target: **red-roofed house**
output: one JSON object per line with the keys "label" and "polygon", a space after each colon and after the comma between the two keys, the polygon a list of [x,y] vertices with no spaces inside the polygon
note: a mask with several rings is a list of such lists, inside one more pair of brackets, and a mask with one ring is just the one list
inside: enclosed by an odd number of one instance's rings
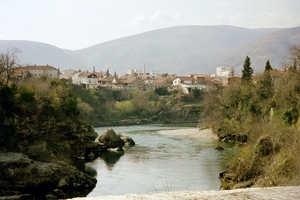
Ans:
{"label": "red-roofed house", "polygon": [[153,83],[152,83],[155,88],[160,87],[171,87],[174,79],[175,79],[175,76],[172,76],[168,75],[168,76],[160,78],[154,80]]}
{"label": "red-roofed house", "polygon": [[145,88],[145,83],[141,78],[137,77],[128,77],[130,78],[122,79],[114,79],[112,83],[112,88],[115,89],[120,89],[137,90],[144,90]]}
{"label": "red-roofed house", "polygon": [[203,83],[197,83],[197,79],[196,79],[192,76],[177,76],[173,81],[173,87],[181,90],[183,93],[188,94],[191,89],[196,88],[200,90],[207,90],[207,85]]}
{"label": "red-roofed house", "polygon": [[97,74],[93,72],[77,72],[79,73],[75,73],[72,78],[72,83],[75,84],[80,85],[84,84],[86,87],[87,88],[97,88],[99,86],[99,82],[98,79],[99,79]]}

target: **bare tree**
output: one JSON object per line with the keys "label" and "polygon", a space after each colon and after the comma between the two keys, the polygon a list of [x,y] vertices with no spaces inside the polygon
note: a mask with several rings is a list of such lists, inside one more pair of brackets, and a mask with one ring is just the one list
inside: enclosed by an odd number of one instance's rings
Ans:
{"label": "bare tree", "polygon": [[15,48],[8,49],[6,53],[1,53],[0,56],[0,88],[5,87],[3,86],[8,86],[9,82],[10,81],[14,78],[14,74],[15,68],[19,65],[17,64],[18,60],[16,54],[19,53],[19,50]]}

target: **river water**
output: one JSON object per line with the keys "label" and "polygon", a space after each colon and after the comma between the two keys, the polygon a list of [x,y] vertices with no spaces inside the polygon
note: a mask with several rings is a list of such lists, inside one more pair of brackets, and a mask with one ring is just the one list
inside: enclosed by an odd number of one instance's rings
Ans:
{"label": "river water", "polygon": [[86,196],[90,197],[110,195],[136,194],[149,193],[168,191],[195,190],[218,190],[220,186],[220,181],[218,178],[219,173],[226,170],[224,164],[231,152],[230,148],[223,151],[219,151],[214,148],[218,146],[218,141],[213,139],[193,139],[182,136],[178,136],[162,135],[157,133],[158,130],[179,129],[183,131],[185,127],[174,127],[159,125],[138,125],[134,126],[106,127],[94,128],[99,135],[105,132],[109,128],[113,128],[116,133],[132,137],[136,144],[135,146],[124,148],[124,154],[112,153],[106,153],[91,162],[86,164],[86,169],[93,169],[90,171],[97,171],[94,175],[98,181],[96,187]]}

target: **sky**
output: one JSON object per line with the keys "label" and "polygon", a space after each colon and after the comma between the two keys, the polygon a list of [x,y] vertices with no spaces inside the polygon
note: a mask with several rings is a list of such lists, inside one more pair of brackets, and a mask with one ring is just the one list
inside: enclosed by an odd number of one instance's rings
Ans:
{"label": "sky", "polygon": [[300,0],[0,0],[0,40],[27,40],[41,42],[53,45],[65,49],[76,50],[112,40],[158,29],[176,26],[195,25],[209,26],[212,25],[229,25],[247,28],[287,28],[300,26]]}

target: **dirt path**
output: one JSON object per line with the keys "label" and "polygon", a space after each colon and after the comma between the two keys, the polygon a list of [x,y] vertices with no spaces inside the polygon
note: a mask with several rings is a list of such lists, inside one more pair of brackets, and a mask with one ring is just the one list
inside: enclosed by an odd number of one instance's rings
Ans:
{"label": "dirt path", "polygon": [[120,196],[107,196],[95,197],[77,198],[72,199],[74,200],[155,200],[166,200],[170,199],[185,200],[194,200],[198,199],[203,200],[219,199],[226,200],[240,200],[244,199],[251,200],[264,200],[268,199],[279,200],[300,200],[300,186],[288,186],[286,187],[280,187],[258,188],[252,188],[231,190],[211,191],[188,191],[172,192],[168,192],[152,194],[145,194],[139,195],[135,194],[131,194]]}

